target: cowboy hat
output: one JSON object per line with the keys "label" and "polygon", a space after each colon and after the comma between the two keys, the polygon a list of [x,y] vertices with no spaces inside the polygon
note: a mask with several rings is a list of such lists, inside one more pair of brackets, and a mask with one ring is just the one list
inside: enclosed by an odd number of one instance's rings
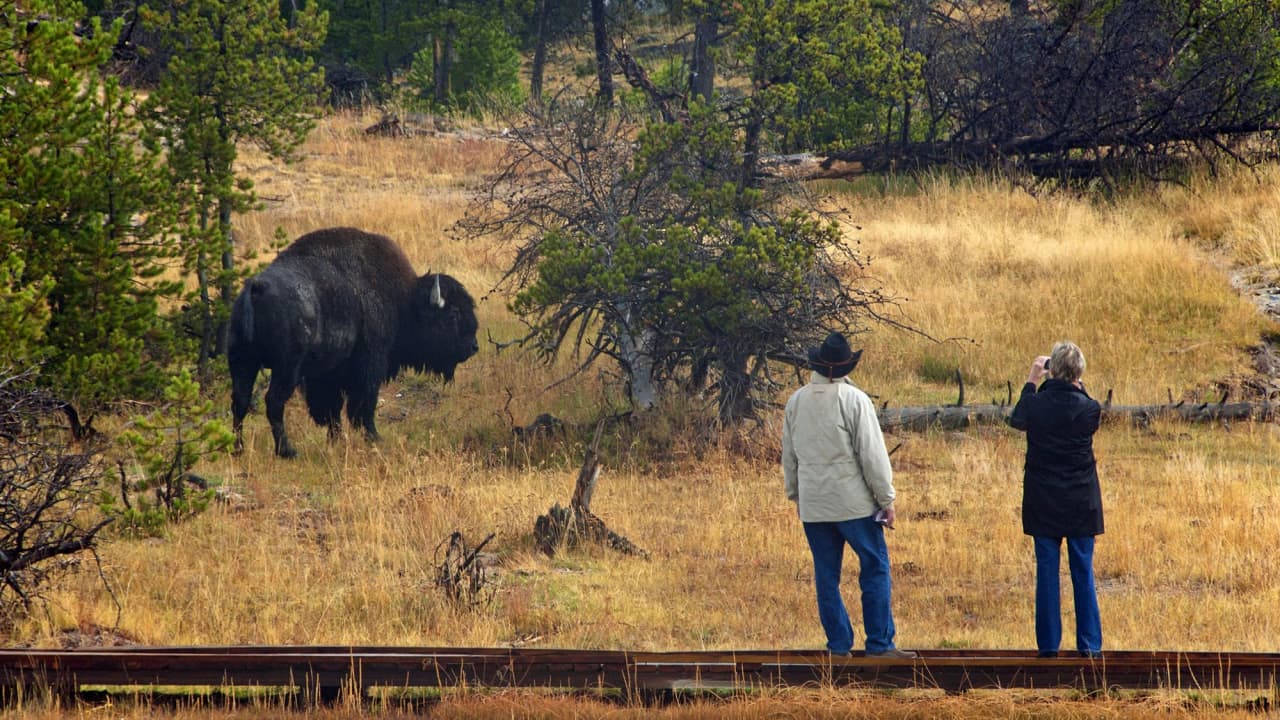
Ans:
{"label": "cowboy hat", "polygon": [[810,367],[821,374],[832,379],[840,378],[850,373],[858,363],[862,351],[853,352],[844,336],[838,332],[830,332],[820,347],[808,349],[808,359]]}

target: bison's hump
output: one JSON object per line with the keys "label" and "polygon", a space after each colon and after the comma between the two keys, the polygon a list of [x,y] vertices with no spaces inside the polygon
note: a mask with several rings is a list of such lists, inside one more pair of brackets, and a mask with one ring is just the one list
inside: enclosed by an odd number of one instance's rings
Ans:
{"label": "bison's hump", "polygon": [[283,251],[272,264],[296,265],[300,271],[314,275],[325,274],[353,287],[359,292],[368,292],[401,301],[407,297],[416,279],[412,265],[399,245],[386,236],[348,227],[338,227],[318,230],[302,235]]}

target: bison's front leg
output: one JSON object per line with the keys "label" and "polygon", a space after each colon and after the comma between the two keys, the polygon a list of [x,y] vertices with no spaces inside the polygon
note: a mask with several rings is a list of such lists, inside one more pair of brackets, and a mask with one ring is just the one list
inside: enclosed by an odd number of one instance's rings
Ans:
{"label": "bison's front leg", "polygon": [[347,411],[349,420],[353,426],[362,428],[370,442],[381,439],[375,424],[375,416],[380,386],[385,375],[384,364],[371,363],[366,365],[356,365],[356,371],[352,373],[351,383],[347,390]]}
{"label": "bison's front leg", "polygon": [[310,377],[305,378],[303,391],[311,417],[316,423],[327,428],[328,436],[331,442],[340,437],[341,425],[341,413],[343,402],[339,379],[334,377]]}
{"label": "bison's front leg", "polygon": [[283,369],[273,371],[266,395],[266,414],[270,424],[275,444],[275,455],[284,458],[294,458],[297,453],[289,441],[285,430],[284,419],[284,409],[298,382],[298,373],[296,369]]}

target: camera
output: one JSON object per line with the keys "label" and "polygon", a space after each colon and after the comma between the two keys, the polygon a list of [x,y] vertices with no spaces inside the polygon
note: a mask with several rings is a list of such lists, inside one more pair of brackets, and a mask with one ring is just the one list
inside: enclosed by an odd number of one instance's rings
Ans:
{"label": "camera", "polygon": [[1047,372],[1050,368],[1050,360],[1046,359],[1042,364],[1043,369]]}

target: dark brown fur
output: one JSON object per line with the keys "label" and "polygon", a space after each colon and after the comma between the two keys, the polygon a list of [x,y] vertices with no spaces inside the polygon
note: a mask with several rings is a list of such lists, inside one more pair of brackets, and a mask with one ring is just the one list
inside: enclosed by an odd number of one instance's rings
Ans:
{"label": "dark brown fur", "polygon": [[[272,371],[266,398],[266,414],[271,425],[277,455],[290,458],[296,454],[286,435],[283,419],[284,405],[301,383],[311,417],[336,435],[344,399],[351,425],[361,427],[372,440],[378,438],[374,417],[380,386],[404,368],[437,373],[451,381],[456,366],[477,352],[475,303],[462,285],[446,274],[428,274],[418,278],[403,251],[388,238],[351,228],[332,228],[305,234],[288,247],[261,273],[248,281],[233,307],[228,336],[228,358],[232,381],[232,413],[238,448],[242,447],[242,422],[248,410],[257,373],[264,367]],[[432,298],[438,287],[440,307]]]}

